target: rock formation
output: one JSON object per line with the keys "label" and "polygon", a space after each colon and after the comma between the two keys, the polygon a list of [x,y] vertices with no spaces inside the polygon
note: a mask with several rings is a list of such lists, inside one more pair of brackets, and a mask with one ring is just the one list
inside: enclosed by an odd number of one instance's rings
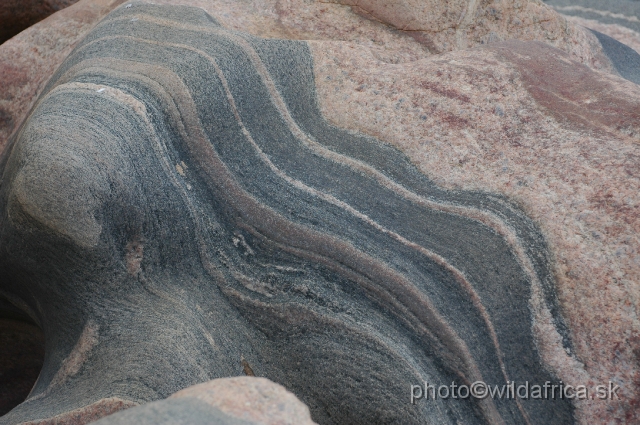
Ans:
{"label": "rock formation", "polygon": [[[281,3],[278,18],[255,30],[255,16],[244,21],[222,8],[212,15],[193,7],[131,3],[118,7],[80,42],[44,87],[27,119],[7,144],[0,163],[0,294],[45,332],[45,364],[28,399],[3,418],[0,423],[85,423],[117,410],[165,398],[186,387],[217,378],[249,373],[280,383],[306,403],[317,423],[571,423],[634,417],[638,391],[638,325],[633,312],[638,300],[637,206],[640,88],[634,83],[633,54],[603,36],[572,28],[568,38],[546,39],[532,28],[534,41],[483,42],[483,34],[458,31],[455,40],[468,40],[451,51],[431,48],[424,37],[389,28],[376,21],[401,19],[373,1],[369,7],[323,6],[352,19],[367,20],[387,45],[364,48],[364,37],[337,32],[331,41],[318,21],[306,23],[309,33],[295,33],[297,22]],[[560,382],[593,386],[611,380],[621,385],[620,400],[444,399],[410,402],[411,384]],[[187,411],[229,416],[217,405],[170,399],[104,418],[104,424]],[[405,32],[420,32],[410,21]]]}
{"label": "rock formation", "polygon": [[112,415],[94,423],[98,425],[124,425],[134,423],[142,425],[211,423],[229,425],[316,425],[310,418],[309,409],[292,394],[282,387],[264,378],[244,377],[223,378],[196,385],[180,391],[165,400],[149,403],[143,406]]}
{"label": "rock formation", "polygon": [[21,31],[59,10],[69,6],[78,0],[5,0],[0,5],[0,45],[4,42]]}

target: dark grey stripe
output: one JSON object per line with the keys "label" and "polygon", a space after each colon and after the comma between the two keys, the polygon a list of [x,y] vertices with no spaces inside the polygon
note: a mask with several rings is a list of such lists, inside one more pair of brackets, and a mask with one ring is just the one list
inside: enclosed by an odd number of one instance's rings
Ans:
{"label": "dark grey stripe", "polygon": [[590,31],[597,37],[601,44],[605,53],[621,76],[628,80],[640,85],[640,55],[636,51],[612,38],[595,30]]}

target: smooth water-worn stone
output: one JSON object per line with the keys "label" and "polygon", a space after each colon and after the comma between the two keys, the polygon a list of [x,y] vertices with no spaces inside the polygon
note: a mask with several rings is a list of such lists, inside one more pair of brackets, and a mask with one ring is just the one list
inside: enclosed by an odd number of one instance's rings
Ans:
{"label": "smooth water-worn stone", "polygon": [[156,424],[175,425],[204,424],[229,425],[313,425],[308,408],[286,389],[264,378],[246,377],[236,377],[234,378],[222,378],[196,385],[180,391],[165,400],[154,402],[110,416],[94,423],[98,425],[121,425],[130,424],[149,425]]}

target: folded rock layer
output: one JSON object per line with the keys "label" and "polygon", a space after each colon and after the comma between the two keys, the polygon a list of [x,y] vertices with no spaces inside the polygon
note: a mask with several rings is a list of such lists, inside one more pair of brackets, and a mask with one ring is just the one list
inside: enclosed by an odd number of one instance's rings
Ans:
{"label": "folded rock layer", "polygon": [[3,155],[0,191],[1,292],[24,308],[46,334],[45,365],[29,398],[0,421],[5,424],[48,418],[110,398],[140,403],[164,398],[181,388],[214,378],[240,374],[243,368],[282,384],[307,403],[317,423],[573,423],[573,408],[568,400],[442,399],[410,404],[410,385],[419,383],[458,384],[558,381],[544,366],[531,327],[536,314],[544,310],[567,351],[573,345],[558,308],[547,246],[537,225],[505,197],[478,191],[445,190],[432,182],[394,148],[374,138],[327,124],[320,112],[315,94],[314,63],[307,42],[264,39],[225,29],[200,9],[134,4],[119,7],[84,39],[50,80],[32,112]]}

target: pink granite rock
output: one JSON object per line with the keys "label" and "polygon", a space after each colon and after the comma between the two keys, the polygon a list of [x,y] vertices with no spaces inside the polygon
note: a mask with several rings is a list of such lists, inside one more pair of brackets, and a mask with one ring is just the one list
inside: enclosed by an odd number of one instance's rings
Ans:
{"label": "pink granite rock", "polygon": [[377,57],[384,61],[398,63],[448,51],[458,50],[509,39],[532,40],[542,41],[567,52],[581,62],[596,68],[612,69],[607,59],[603,56],[593,35],[581,27],[568,23],[564,17],[542,2],[532,0],[497,2],[430,1],[400,0],[387,1],[371,0],[362,1],[340,0],[325,2],[307,2],[300,0],[286,0],[282,1],[264,0],[239,5],[229,0],[158,0],[157,4],[188,4],[201,7],[229,27],[262,36],[293,39],[332,40],[351,41],[371,49]]}
{"label": "pink granite rock", "polygon": [[[349,41],[369,49],[380,60],[393,63],[412,61],[439,53],[512,38],[543,41],[567,52],[581,62],[598,69],[612,70],[610,63],[603,55],[595,37],[589,32],[572,24],[543,4],[535,1],[507,2],[478,6],[473,20],[460,2],[433,2],[428,5],[447,13],[441,16],[422,6],[415,11],[413,3],[402,1],[394,3],[377,2],[361,3],[353,7],[331,2],[306,2],[302,0],[263,0],[244,3],[227,0],[157,0],[157,4],[180,4],[200,7],[218,19],[227,27],[266,37],[291,39]],[[13,131],[22,121],[45,82],[74,46],[93,26],[103,16],[125,0],[83,0],[73,6],[56,13],[43,22],[35,25],[0,47],[0,69],[3,77],[0,88],[0,150]],[[421,26],[434,24],[437,29],[426,29]],[[407,16],[408,22],[402,21],[402,16]],[[389,8],[380,8],[387,3]]]}
{"label": "pink granite rock", "polygon": [[[265,378],[244,377],[217,379],[189,387],[174,394],[167,399],[154,402],[135,408],[107,416],[94,423],[98,425],[120,425],[131,424],[150,425],[154,424],[171,425],[202,424],[239,425],[314,425],[308,407],[283,387]],[[38,425],[57,425],[58,422],[46,422]]]}
{"label": "pink granite rock", "polygon": [[253,423],[264,425],[313,425],[308,407],[283,387],[267,379],[266,378],[246,377],[221,378],[187,388],[176,393],[170,399],[195,398],[219,409],[228,415]]}
{"label": "pink granite rock", "polygon": [[575,16],[565,16],[568,22],[603,33],[632,48],[636,51],[640,53],[640,33],[629,28],[620,25],[603,23],[595,20],[582,18]]}
{"label": "pink granite rock", "polygon": [[411,35],[435,53],[462,49],[509,39],[532,40],[541,40],[565,50],[573,50],[583,35],[567,24],[565,19],[542,2],[526,1],[522,2],[476,1],[438,1],[396,0],[392,1],[372,0],[340,0],[339,3],[350,5],[356,12],[386,24],[393,28]]}
{"label": "pink granite rock", "polygon": [[545,311],[538,315],[539,344],[549,364],[566,383],[592,385],[615,383],[621,387],[620,400],[577,402],[580,423],[601,423],[621,419],[631,423],[638,418],[640,371],[638,360],[640,328],[636,310],[640,304],[640,206],[637,195],[640,191],[640,87],[618,77],[589,69],[543,43],[511,41],[399,65],[383,64],[369,52],[354,45],[313,42],[317,87],[325,117],[337,125],[370,134],[402,148],[427,175],[446,187],[500,192],[515,200],[542,226],[555,257],[555,272],[561,304],[575,340],[575,352],[566,353],[559,344],[559,338],[545,322]]}

